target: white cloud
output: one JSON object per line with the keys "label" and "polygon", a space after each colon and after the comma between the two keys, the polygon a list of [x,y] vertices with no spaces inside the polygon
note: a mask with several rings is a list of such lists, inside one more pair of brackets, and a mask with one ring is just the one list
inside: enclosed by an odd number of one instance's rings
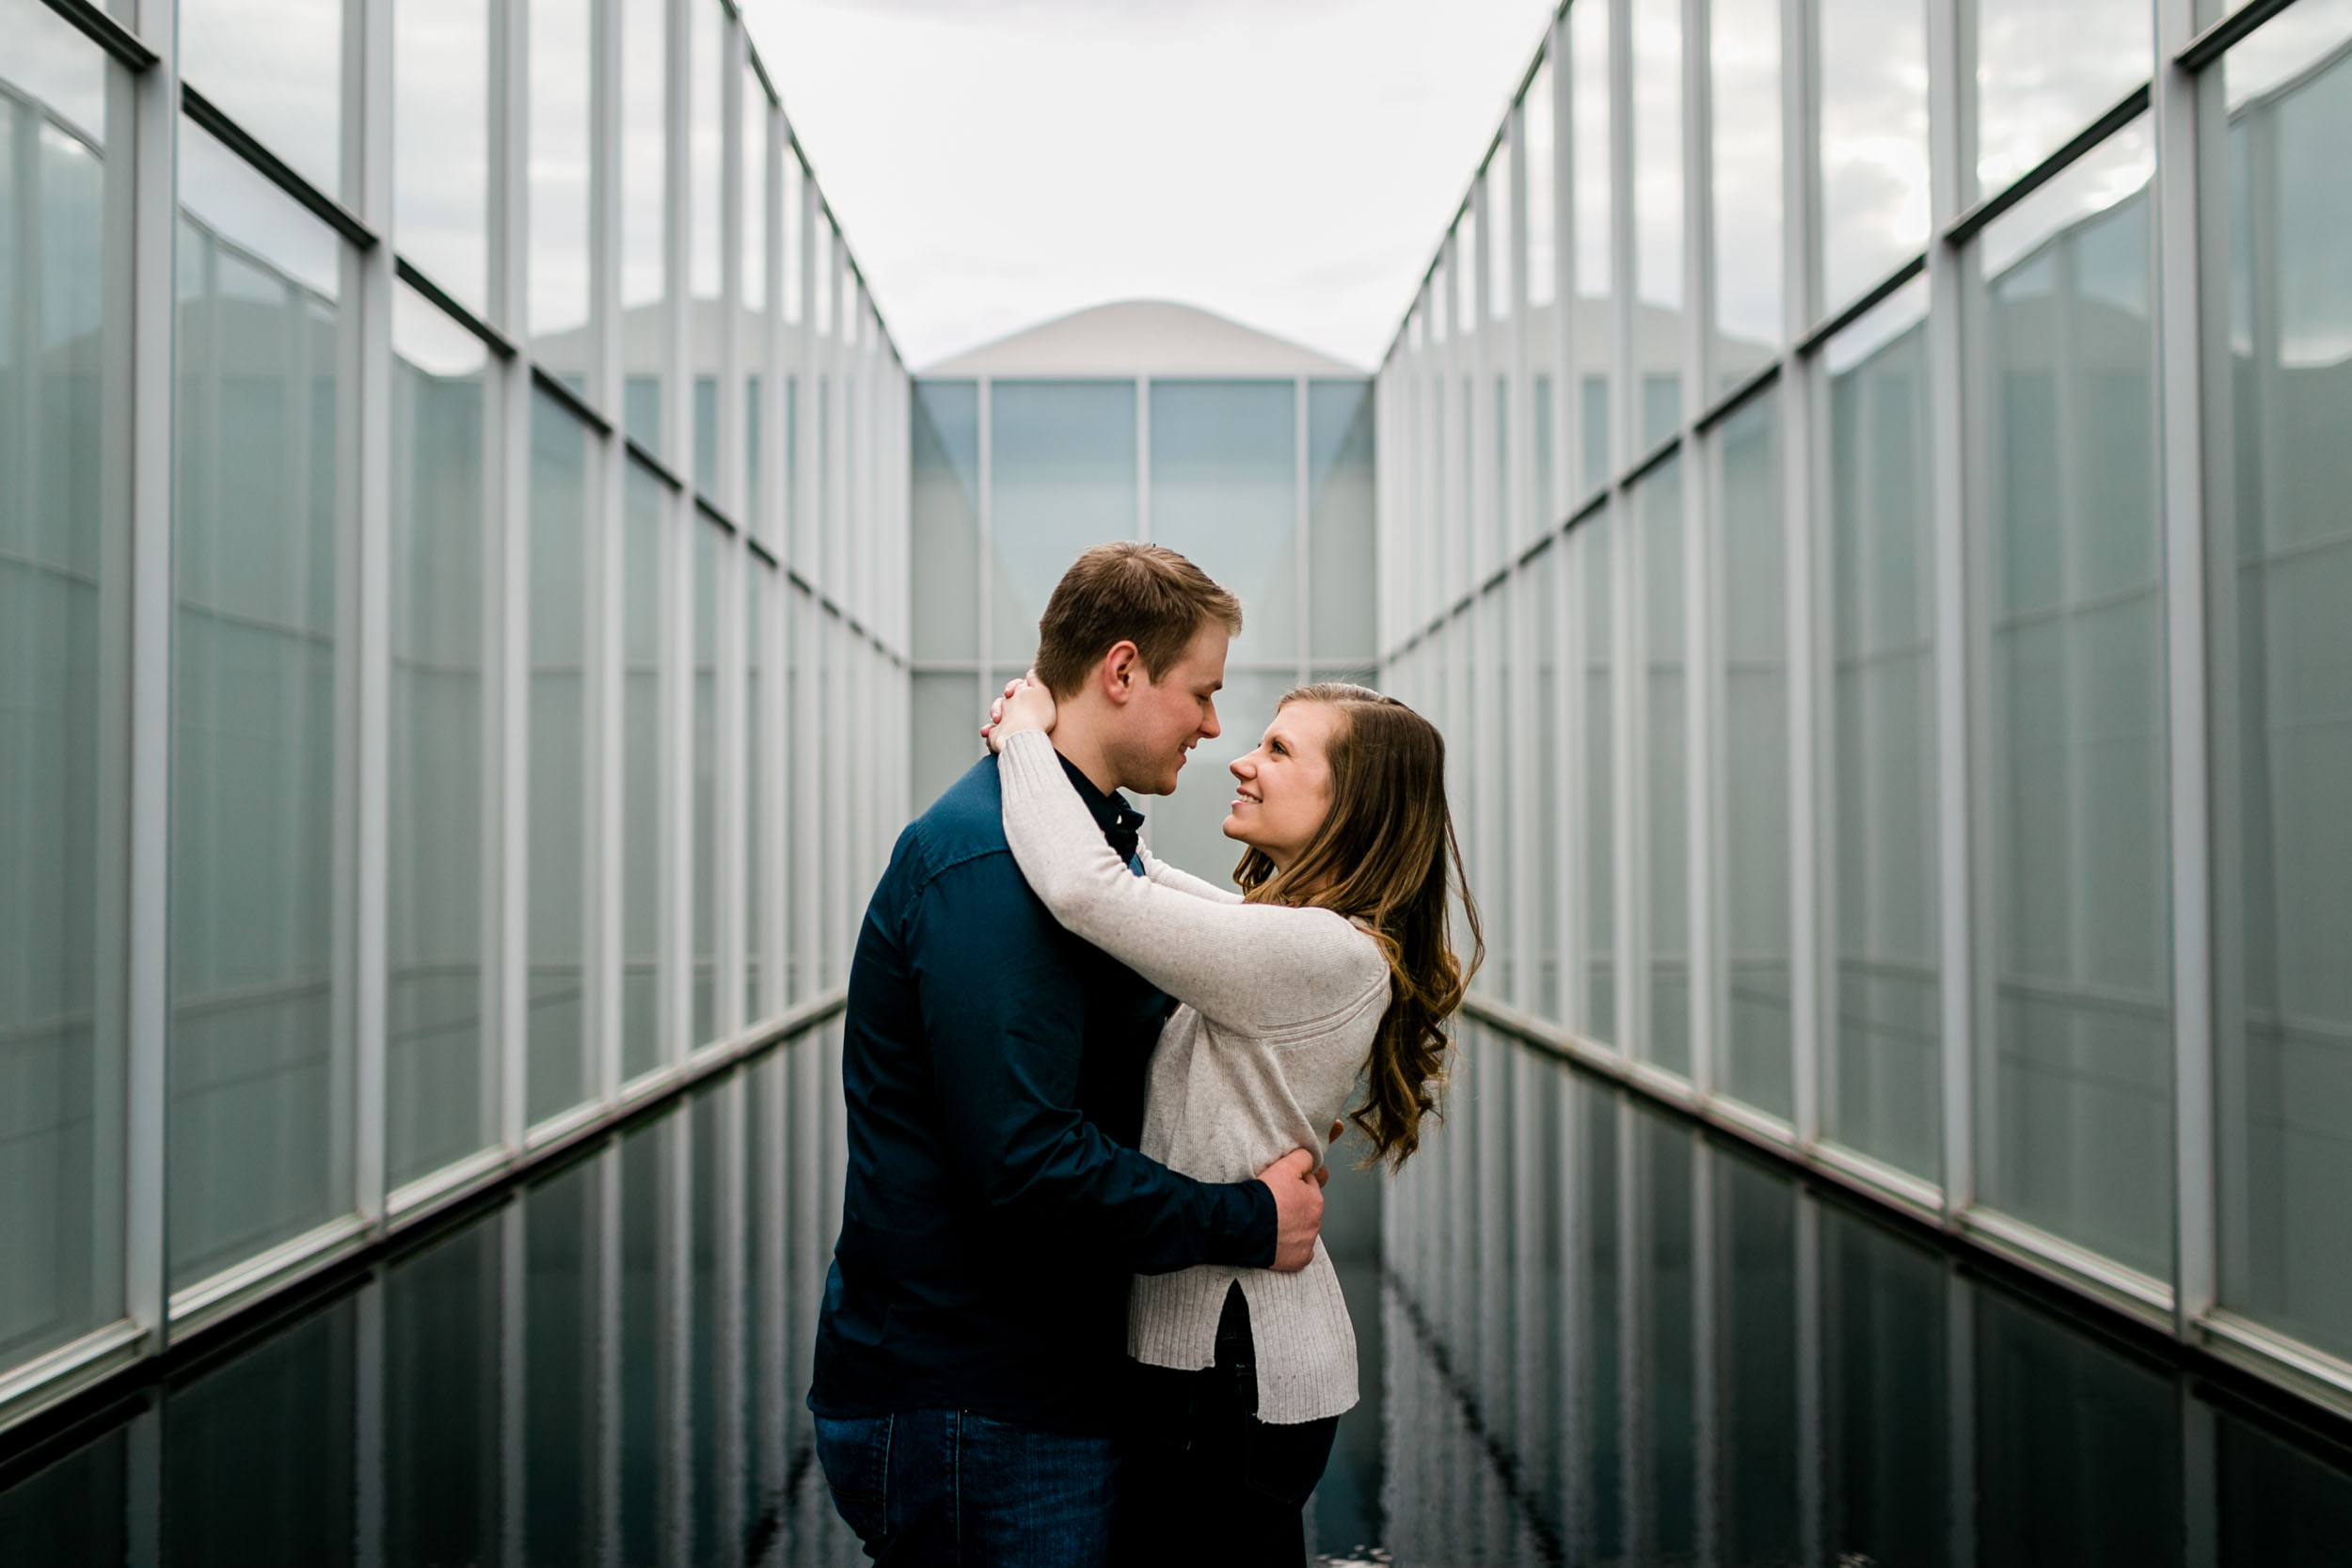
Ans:
{"label": "white cloud", "polygon": [[1369,367],[1384,350],[1548,24],[1549,0],[1159,0],[1152,5],[1055,0],[749,0],[751,24],[797,130],[904,356],[917,366],[1073,309],[1122,297],[1168,297],[1194,303]]}

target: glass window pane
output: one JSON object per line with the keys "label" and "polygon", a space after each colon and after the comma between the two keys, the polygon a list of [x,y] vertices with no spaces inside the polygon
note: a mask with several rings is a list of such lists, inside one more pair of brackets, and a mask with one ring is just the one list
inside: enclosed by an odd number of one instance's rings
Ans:
{"label": "glass window pane", "polygon": [[1922,0],[1819,0],[1820,100],[1823,314],[1834,313],[1924,248],[1930,231],[1930,202],[1927,149],[1928,87]]}
{"label": "glass window pane", "polygon": [[1375,397],[1370,381],[1321,381],[1310,383],[1308,404],[1311,657],[1317,660],[1372,662],[1376,657]]}
{"label": "glass window pane", "polygon": [[2262,97],[2292,88],[2308,76],[2332,70],[2334,53],[2352,40],[2352,0],[2302,0],[2269,19],[2227,53],[2223,71],[2225,101],[2233,112]]}
{"label": "glass window pane", "polygon": [[454,298],[481,315],[486,315],[488,273],[490,11],[485,0],[403,0],[393,10],[393,240],[397,252]]}
{"label": "glass window pane", "polygon": [[993,656],[1021,669],[1035,656],[1038,622],[1048,595],[1075,557],[1087,547],[1109,539],[1135,537],[1136,522],[1136,387],[1132,381],[998,381],[990,387],[992,463],[991,620]]}
{"label": "glass window pane", "polygon": [[314,186],[331,195],[352,196],[342,185],[343,4],[282,5],[277,0],[186,0],[177,8],[180,75]]}
{"label": "glass window pane", "polygon": [[2145,0],[2074,0],[2055,7],[2037,0],[1976,0],[1977,176],[1980,194],[1994,194],[2026,173],[2151,76],[2153,8]]}
{"label": "glass window pane", "polygon": [[1634,341],[1642,390],[1638,445],[1645,451],[1673,434],[1680,425],[1680,333],[1677,317],[1683,303],[1682,37],[1680,0],[1633,0],[1636,273],[1640,309]]}
{"label": "glass window pane", "polygon": [[1915,279],[1829,344],[1829,540],[1832,637],[1830,870],[1823,888],[1834,912],[1835,989],[1827,1000],[1820,1091],[1823,1132],[1851,1148],[1932,1180],[1940,1170],[1940,970],[1937,896],[1937,756],[1934,720],[1924,279]]}
{"label": "glass window pane", "polygon": [[119,946],[102,931],[101,867],[115,862],[107,802],[120,800],[123,783],[102,737],[123,695],[102,685],[102,626],[118,614],[129,589],[119,565],[120,514],[107,506],[108,427],[120,389],[107,385],[108,346],[126,329],[128,311],[103,288],[109,262],[105,219],[123,166],[106,159],[106,97],[130,88],[99,50],[38,0],[0,1],[0,756],[8,759],[0,797],[0,1370],[42,1353],[122,1315],[122,1107],[119,1090],[125,1047],[100,952]]}
{"label": "glass window pane", "polygon": [[588,1100],[595,1088],[584,1022],[583,965],[589,912],[584,868],[591,851],[586,808],[588,695],[584,667],[591,617],[586,569],[591,511],[590,437],[585,427],[549,395],[534,390],[531,414],[531,522],[528,615],[530,647],[527,921],[528,983],[526,1117],[534,1124]]}
{"label": "glass window pane", "polygon": [[485,577],[491,544],[485,513],[485,352],[478,340],[403,284],[393,298],[390,508],[390,678],[386,1027],[389,1172],[395,1186],[472,1153],[495,1137],[494,1075],[485,1058],[483,948]]}
{"label": "glass window pane", "polygon": [[687,95],[689,182],[688,286],[689,305],[688,353],[693,386],[693,485],[707,498],[718,495],[718,356],[722,329],[718,313],[723,289],[722,207],[726,196],[723,180],[725,76],[723,57],[725,20],[718,0],[689,0],[690,64]]}
{"label": "glass window pane", "polygon": [[1486,197],[1486,229],[1488,244],[1488,314],[1495,320],[1509,320],[1513,313],[1514,293],[1512,275],[1517,242],[1511,188],[1512,138],[1507,126],[1492,155],[1483,182]]}
{"label": "glass window pane", "polygon": [[[1556,197],[1557,176],[1553,62],[1547,58],[1533,74],[1521,102],[1521,135],[1526,150],[1526,185],[1524,214],[1527,241],[1527,290],[1530,308],[1549,306],[1556,295],[1559,261]],[[1549,352],[1549,335],[1529,337],[1537,353]]]}
{"label": "glass window pane", "polygon": [[2352,838],[2344,830],[2352,777],[2352,191],[2342,171],[2352,119],[2352,8],[2337,7],[2334,31],[2308,37],[2299,63],[2275,50],[2239,66],[2245,49],[2318,8],[2310,0],[2268,23],[2228,58],[2231,345],[2230,451],[2214,458],[2229,476],[2234,525],[2217,546],[2209,599],[2227,607],[2214,646],[2221,952],[2218,1052],[2223,1303],[2342,1357],[2352,1352]]}
{"label": "glass window pane", "polygon": [[1568,10],[1569,64],[1572,92],[1568,130],[1572,135],[1574,304],[1570,325],[1570,385],[1575,394],[1569,419],[1571,444],[1578,463],[1570,496],[1578,499],[1597,492],[1610,480],[1610,417],[1608,393],[1612,338],[1608,302],[1613,291],[1612,134],[1609,6],[1582,0]]}
{"label": "glass window pane", "polygon": [[615,0],[621,7],[620,180],[623,389],[622,427],[626,435],[658,455],[662,453],[663,407],[662,367],[668,334],[661,307],[671,286],[667,264],[665,199],[668,137],[666,133],[668,30],[665,0]]}
{"label": "glass window pane", "polygon": [[589,104],[593,45],[592,0],[531,0],[528,23],[530,45],[528,157],[529,329],[533,355],[576,390],[585,392],[591,364],[588,325],[591,316],[590,236],[592,147]]}
{"label": "glass window pane", "polygon": [[1598,1044],[1613,1043],[1618,1034],[1615,895],[1617,831],[1614,779],[1616,694],[1613,574],[1613,513],[1602,510],[1570,535],[1580,592],[1575,594],[1581,628],[1581,732],[1573,737],[1581,758],[1584,813],[1571,827],[1578,836],[1576,867],[1584,890],[1585,975],[1581,1033]]}
{"label": "glass window pane", "polygon": [[1228,652],[1230,659],[1296,662],[1300,657],[1295,387],[1291,381],[1158,381],[1150,386],[1152,539],[1186,556],[1242,600],[1246,628]]}
{"label": "glass window pane", "polygon": [[1684,529],[1681,461],[1677,453],[1645,477],[1637,494],[1639,585],[1645,662],[1641,693],[1646,911],[1648,982],[1646,1059],[1671,1071],[1690,1072],[1690,1006],[1685,617],[1683,611]]}
{"label": "glass window pane", "polygon": [[963,672],[916,672],[912,677],[913,737],[911,803],[917,813],[927,809],[977,760],[983,749],[976,732],[986,712],[981,697],[1002,689],[1001,684],[988,688],[981,674]]}
{"label": "glass window pane", "polygon": [[766,450],[770,303],[768,294],[771,232],[768,192],[777,150],[773,137],[772,105],[755,71],[746,63],[742,71],[740,124],[741,309],[738,342],[745,378],[743,448],[745,457],[743,523],[755,536],[768,541],[771,527],[767,508],[767,479],[770,457]]}
{"label": "glass window pane", "polygon": [[691,788],[692,963],[690,1048],[697,1048],[716,1038],[717,782],[718,657],[721,567],[720,553],[726,531],[709,519],[696,516],[693,531],[693,604],[692,782]]}
{"label": "glass window pane", "polygon": [[334,233],[192,123],[180,128],[182,219],[178,243],[175,730],[171,881],[170,1279],[181,1287],[346,1212],[352,1204],[350,1038],[335,1023],[337,706],[338,432],[346,391],[338,383],[340,242]]}
{"label": "glass window pane", "polygon": [[1981,518],[1988,666],[1988,917],[1993,993],[1979,1012],[1977,1186],[1982,1201],[2154,1276],[2171,1268],[2171,1037],[2162,528],[2158,499],[2149,183],[2154,164],[2147,120],[2126,128],[1986,230],[1982,327],[1968,336],[1984,346],[1989,397]]}
{"label": "glass window pane", "polygon": [[1716,332],[1713,371],[1718,388],[1738,384],[1763,368],[1783,340],[1782,0],[1712,0],[1708,24],[1712,86],[1714,241],[1716,251]]}
{"label": "glass window pane", "polygon": [[660,479],[632,460],[625,464],[621,566],[623,571],[621,790],[622,852],[622,1063],[625,1081],[662,1066],[664,1046],[660,1017],[660,911],[662,867],[660,817],[669,792],[661,787],[663,664],[661,597],[664,581],[674,580],[664,567],[664,525],[671,496]]}
{"label": "glass window pane", "polygon": [[970,381],[915,380],[909,404],[912,640],[916,659],[978,657],[979,542],[977,383]]}
{"label": "glass window pane", "polygon": [[1788,769],[1790,766],[1785,537],[1777,389],[1769,389],[1724,421],[1719,445],[1721,512],[1714,585],[1720,711],[1716,762],[1723,839],[1721,881],[1725,1041],[1723,1085],[1737,1099],[1783,1117],[1793,1117]]}

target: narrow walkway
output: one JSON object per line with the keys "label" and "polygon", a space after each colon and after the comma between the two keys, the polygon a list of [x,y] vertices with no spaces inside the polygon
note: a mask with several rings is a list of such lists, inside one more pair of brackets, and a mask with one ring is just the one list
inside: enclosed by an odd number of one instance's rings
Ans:
{"label": "narrow walkway", "polygon": [[[1473,1029],[1449,1125],[1396,1184],[1351,1173],[1335,1182],[1328,1237],[1358,1322],[1367,1399],[1347,1419],[1311,1516],[1311,1541],[1327,1560],[1419,1564],[2264,1564],[2343,1563],[2352,1534],[2352,1453],[2248,1390],[2209,1386],[2155,1345],[2122,1338],[1655,1111],[1626,1093]],[[803,1150],[821,1059],[794,1047],[763,1057],[187,1366],[78,1429],[0,1457],[0,1559],[13,1568],[53,1564],[420,1565],[847,1565],[864,1560],[833,1514],[811,1455],[802,1396],[833,1185]]]}

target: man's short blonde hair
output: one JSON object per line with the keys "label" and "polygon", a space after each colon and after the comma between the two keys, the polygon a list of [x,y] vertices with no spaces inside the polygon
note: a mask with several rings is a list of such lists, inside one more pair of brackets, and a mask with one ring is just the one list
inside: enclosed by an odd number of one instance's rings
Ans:
{"label": "man's short blonde hair", "polygon": [[1240,601],[1183,555],[1161,546],[1120,540],[1089,548],[1072,564],[1055,589],[1041,616],[1036,669],[1041,679],[1057,699],[1067,699],[1082,689],[1094,664],[1119,641],[1132,641],[1147,674],[1155,681],[1180,658],[1202,625],[1220,624],[1231,637],[1243,627]]}

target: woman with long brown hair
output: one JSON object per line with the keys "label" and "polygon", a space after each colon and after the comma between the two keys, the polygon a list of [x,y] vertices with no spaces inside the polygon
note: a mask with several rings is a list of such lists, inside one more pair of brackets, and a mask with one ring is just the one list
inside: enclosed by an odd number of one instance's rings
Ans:
{"label": "woman with long brown hair", "polygon": [[[1444,741],[1431,723],[1398,701],[1359,686],[1323,683],[1289,692],[1256,749],[1232,765],[1236,789],[1223,831],[1245,846],[1232,893],[1184,874],[1143,852],[1122,863],[1065,776],[1048,737],[1056,718],[1052,695],[1033,679],[1011,686],[993,723],[1007,840],[1030,887],[1064,927],[1123,962],[1176,1000],[1151,1065],[1142,1152],[1206,1182],[1244,1180],[1295,1147],[1324,1151],[1343,1112],[1369,1141],[1370,1160],[1396,1169],[1415,1151],[1445,1082],[1448,1021],[1483,950],[1444,792]],[[1301,1506],[1322,1475],[1340,1415],[1358,1401],[1354,1336],[1332,1265],[1318,1241],[1312,1263],[1297,1274],[1208,1265],[1133,1281],[1128,1346],[1137,1369],[1116,1561],[1297,1564],[1304,1555]],[[1456,957],[1449,926],[1456,898],[1470,925],[1470,958]]]}

